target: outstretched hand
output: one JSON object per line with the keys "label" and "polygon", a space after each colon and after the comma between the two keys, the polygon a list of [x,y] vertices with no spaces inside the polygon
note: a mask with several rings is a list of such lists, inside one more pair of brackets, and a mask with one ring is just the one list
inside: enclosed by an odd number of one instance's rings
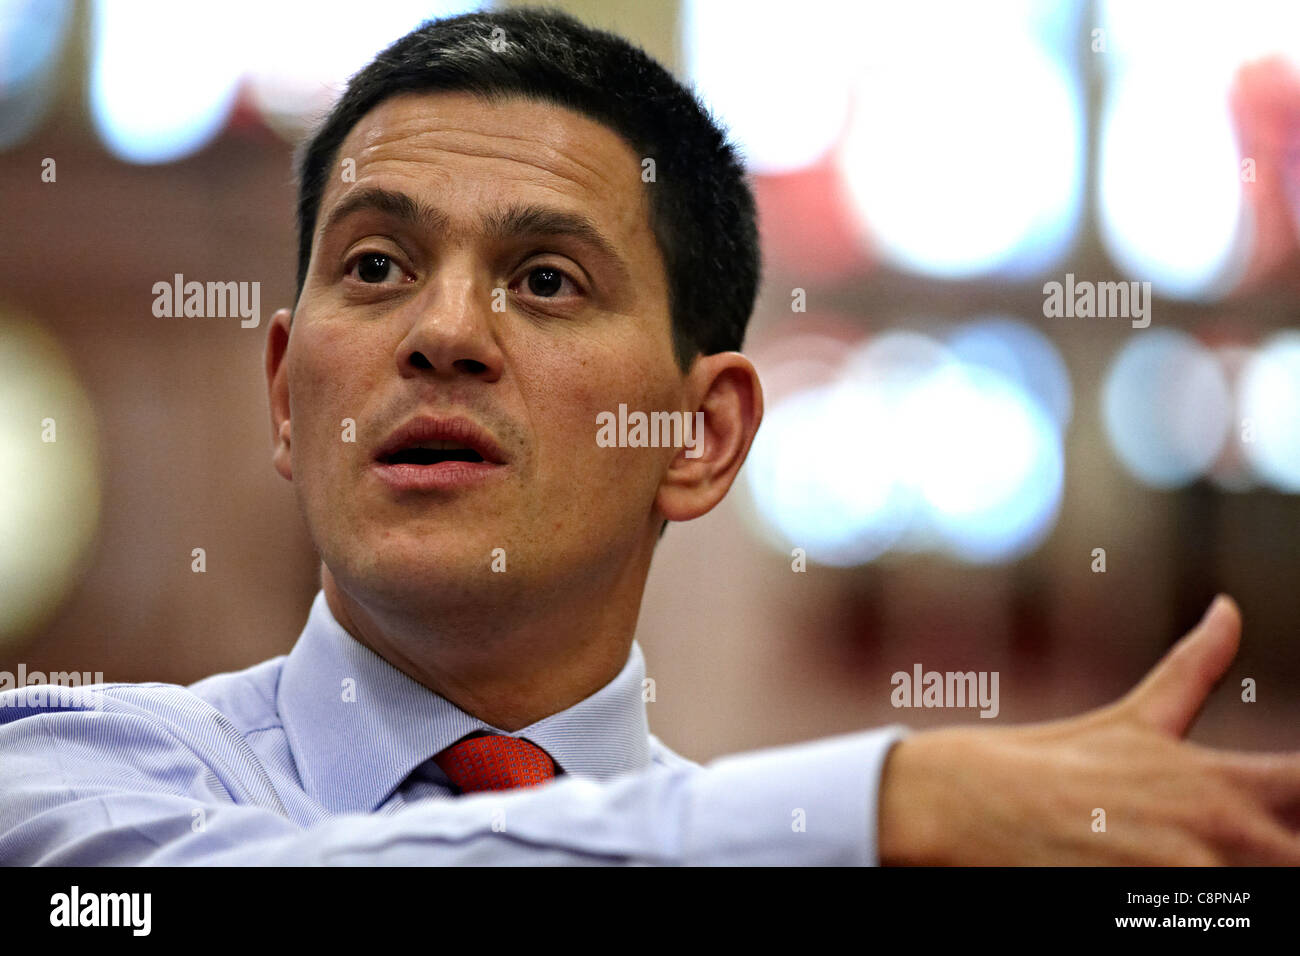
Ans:
{"label": "outstretched hand", "polygon": [[1113,865],[1300,865],[1300,836],[1296,831],[1300,799],[1300,753],[1268,754],[1208,749],[1183,740],[1205,702],[1236,656],[1241,636],[1241,614],[1229,597],[1219,596],[1196,627],[1182,638],[1132,691],[1113,704],[1067,720],[1004,729],[958,728],[918,733],[895,745],[886,763],[879,804],[879,851],[883,864],[1029,865],[1088,864]]}

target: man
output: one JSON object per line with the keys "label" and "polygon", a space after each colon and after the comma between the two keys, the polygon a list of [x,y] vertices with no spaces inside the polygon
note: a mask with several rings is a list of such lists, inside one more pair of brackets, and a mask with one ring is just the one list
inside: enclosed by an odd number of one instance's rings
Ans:
{"label": "man", "polygon": [[[691,95],[639,50],[557,14],[513,11],[430,23],[397,42],[355,78],[300,159],[298,302],[270,322],[266,361],[276,469],[292,482],[322,562],[322,589],[291,655],[192,685],[105,685],[93,706],[54,707],[15,690],[0,709],[0,860],[10,863],[290,864],[295,863],[1298,863],[1300,846],[1282,822],[1300,794],[1300,759],[1208,751],[1178,740],[1237,650],[1239,615],[1226,599],[1124,701],[1077,719],[1023,728],[915,733],[892,727],[696,765],[672,753],[649,733],[641,696],[644,662],[632,635],[652,554],[665,523],[705,515],[729,490],[762,418],[760,382],[739,349],[760,275],[753,202],[732,149]],[[620,407],[677,417],[673,443],[609,448],[595,440],[598,421]],[[1096,806],[1109,813],[1105,835],[1090,828]]]}

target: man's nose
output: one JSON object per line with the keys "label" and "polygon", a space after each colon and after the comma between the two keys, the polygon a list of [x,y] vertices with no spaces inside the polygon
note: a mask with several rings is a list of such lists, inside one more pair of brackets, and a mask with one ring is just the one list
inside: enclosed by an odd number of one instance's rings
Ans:
{"label": "man's nose", "polygon": [[396,352],[399,373],[405,377],[422,375],[451,376],[469,375],[488,381],[497,379],[502,371],[503,357],[494,332],[494,290],[488,280],[467,261],[444,263],[427,284],[415,305],[415,317]]}

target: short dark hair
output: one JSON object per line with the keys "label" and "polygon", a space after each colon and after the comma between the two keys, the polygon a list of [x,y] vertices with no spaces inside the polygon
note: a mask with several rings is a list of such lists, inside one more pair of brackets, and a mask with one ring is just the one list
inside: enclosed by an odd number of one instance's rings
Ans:
{"label": "short dark hair", "polygon": [[551,102],[588,116],[615,131],[643,157],[654,160],[654,181],[649,186],[650,224],[666,267],[674,349],[679,366],[685,370],[696,355],[739,349],[753,308],[761,269],[754,199],[736,150],[705,107],[657,61],[621,37],[585,26],[563,12],[545,9],[515,9],[428,21],[391,45],[351,79],[343,95],[299,152],[297,299],[305,286],[319,206],[341,143],[362,117],[385,99],[405,92],[469,92],[493,101],[514,95]]}

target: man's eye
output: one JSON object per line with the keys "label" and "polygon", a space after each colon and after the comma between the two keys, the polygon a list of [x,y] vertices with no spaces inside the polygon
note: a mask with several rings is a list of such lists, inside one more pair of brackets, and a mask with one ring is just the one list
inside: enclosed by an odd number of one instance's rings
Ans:
{"label": "man's eye", "polygon": [[570,295],[577,291],[575,283],[560,269],[549,266],[540,266],[532,269],[528,272],[525,282],[529,294],[542,298],[553,298],[563,293],[567,282]]}
{"label": "man's eye", "polygon": [[364,283],[373,284],[381,283],[390,278],[390,273],[398,267],[389,256],[377,253],[366,253],[357,258],[349,271],[349,275],[355,273],[356,277]]}

